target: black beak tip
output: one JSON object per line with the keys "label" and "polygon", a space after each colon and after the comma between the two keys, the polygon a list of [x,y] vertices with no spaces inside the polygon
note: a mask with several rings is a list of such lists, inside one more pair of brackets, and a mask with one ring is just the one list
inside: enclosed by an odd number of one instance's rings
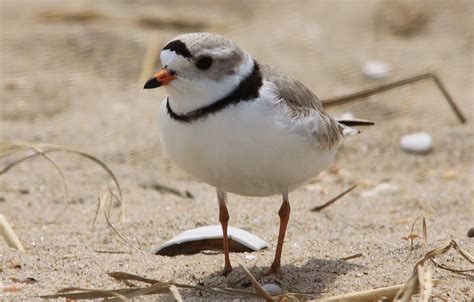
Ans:
{"label": "black beak tip", "polygon": [[145,82],[144,89],[151,89],[156,88],[161,86],[161,82],[159,82],[155,77],[151,77],[146,83]]}

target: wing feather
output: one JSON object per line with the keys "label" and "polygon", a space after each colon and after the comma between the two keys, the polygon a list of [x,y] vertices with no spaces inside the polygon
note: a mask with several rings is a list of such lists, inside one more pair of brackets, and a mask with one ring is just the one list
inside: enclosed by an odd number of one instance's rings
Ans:
{"label": "wing feather", "polygon": [[281,101],[287,106],[289,114],[291,118],[300,120],[313,117],[318,120],[318,126],[314,134],[315,137],[321,146],[329,149],[336,145],[343,137],[343,128],[337,121],[327,114],[323,107],[321,102],[314,93],[303,84],[297,80],[278,71],[269,65],[265,64],[259,63],[264,80],[272,82],[277,88],[276,92]]}

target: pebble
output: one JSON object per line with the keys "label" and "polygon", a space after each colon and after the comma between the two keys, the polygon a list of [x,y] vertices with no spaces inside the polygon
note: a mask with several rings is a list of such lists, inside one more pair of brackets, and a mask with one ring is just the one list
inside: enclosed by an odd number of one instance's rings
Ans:
{"label": "pebble", "polygon": [[0,195],[0,202],[2,202],[6,201],[6,198]]}
{"label": "pebble", "polygon": [[283,293],[283,291],[281,287],[276,284],[272,283],[270,283],[262,285],[263,289],[269,293],[271,295],[278,295]]}
{"label": "pebble", "polygon": [[245,259],[250,260],[256,259],[258,257],[256,255],[252,255],[248,254],[250,255],[245,255]]}
{"label": "pebble", "polygon": [[374,80],[379,80],[388,78],[388,77],[390,73],[390,67],[385,63],[381,61],[368,61],[363,65],[362,69],[362,73],[368,78]]}
{"label": "pebble", "polygon": [[471,227],[468,231],[467,236],[470,238],[474,238],[474,226],[472,229]]}
{"label": "pebble", "polygon": [[400,141],[401,147],[404,151],[411,153],[420,154],[426,154],[431,150],[432,146],[432,137],[428,133],[422,132],[418,132],[420,133],[415,133],[403,136]]}
{"label": "pebble", "polygon": [[20,188],[19,191],[20,194],[25,195],[30,194],[30,190],[26,188]]}

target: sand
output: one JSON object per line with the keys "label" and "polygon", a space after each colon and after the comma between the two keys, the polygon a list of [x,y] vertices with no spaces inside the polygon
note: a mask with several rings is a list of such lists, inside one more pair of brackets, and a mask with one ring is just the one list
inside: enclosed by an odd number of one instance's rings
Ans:
{"label": "sand", "polygon": [[[413,221],[420,215],[426,217],[428,229],[428,249],[442,246],[452,239],[474,254],[474,239],[466,237],[468,230],[474,226],[473,169],[473,3],[469,1],[401,1],[411,9],[399,10],[388,1],[231,1],[188,3],[184,1],[23,1],[4,0],[1,4],[1,66],[0,141],[54,142],[98,156],[115,172],[123,188],[127,221],[120,222],[120,207],[111,208],[111,218],[118,230],[144,251],[153,249],[180,232],[195,227],[219,223],[215,189],[190,177],[167,161],[159,143],[157,127],[158,106],[166,94],[159,90],[144,91],[140,74],[147,47],[155,42],[161,45],[178,34],[191,31],[212,31],[230,37],[254,56],[301,80],[323,98],[339,95],[375,85],[381,82],[367,79],[361,73],[362,66],[369,60],[379,60],[391,66],[388,81],[428,71],[437,72],[469,120],[467,124],[460,124],[434,85],[428,81],[328,110],[335,116],[349,112],[375,121],[378,125],[345,142],[333,167],[290,195],[292,211],[283,254],[282,279],[286,291],[304,293],[315,298],[404,283],[409,277],[416,262],[425,253],[419,237],[411,256],[408,235]],[[51,155],[63,169],[69,190],[67,209],[60,178],[52,166],[41,158],[24,162],[0,177],[0,212],[8,218],[27,251],[17,252],[0,239],[0,287],[16,286],[16,292],[0,291],[0,298],[31,299],[71,286],[104,289],[124,287],[106,275],[112,271],[123,271],[161,280],[204,286],[225,286],[252,291],[242,270],[237,268],[226,278],[220,275],[224,256],[219,253],[205,253],[189,256],[163,257],[135,251],[122,243],[100,215],[93,229],[92,224],[99,195],[113,185],[106,173],[93,163],[74,155],[57,153]],[[255,253],[231,254],[232,264],[242,262],[259,278],[272,261],[277,239],[280,197],[248,198],[230,194],[229,198],[230,224],[260,236],[270,244],[269,249]],[[470,300],[474,295],[473,278],[433,268],[433,278],[440,280],[433,293],[452,301]],[[420,131],[428,132],[433,138],[433,150],[425,155],[407,154],[400,149],[400,136]],[[362,183],[360,187],[322,212],[308,211],[355,183]],[[193,290],[180,290],[186,300],[233,300],[236,296],[216,296]],[[438,261],[460,269],[473,268],[452,250]],[[149,188],[154,182],[192,193],[192,198],[160,192]],[[388,188],[374,195],[373,189],[381,184]],[[358,253],[363,256],[346,261],[340,259]],[[421,224],[417,224],[415,234],[422,236]],[[2,160],[2,167],[11,161],[12,157]],[[25,278],[34,278],[36,282],[24,283]]]}

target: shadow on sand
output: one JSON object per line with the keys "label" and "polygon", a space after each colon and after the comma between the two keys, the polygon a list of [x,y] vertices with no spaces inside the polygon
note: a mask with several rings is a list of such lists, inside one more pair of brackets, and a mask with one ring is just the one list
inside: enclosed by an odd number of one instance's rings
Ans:
{"label": "shadow on sand", "polygon": [[[308,295],[308,297],[319,297],[329,290],[332,284],[340,275],[344,275],[351,271],[362,267],[345,260],[321,259],[313,258],[305,263],[301,266],[289,265],[282,265],[281,274],[278,278],[282,281],[282,286],[285,292],[299,293]],[[226,277],[222,276],[221,271],[215,272],[200,279],[196,285],[207,287],[226,287],[235,289],[253,291],[252,285],[242,269],[235,264],[234,269],[230,275]],[[185,301],[231,301],[237,298],[244,298],[234,295],[216,295],[198,291],[182,292]],[[248,265],[247,267],[254,276],[261,284],[270,283],[279,283],[273,276],[264,277],[269,267],[262,264],[263,265],[255,266]],[[254,301],[251,299],[242,299],[246,301]]]}

